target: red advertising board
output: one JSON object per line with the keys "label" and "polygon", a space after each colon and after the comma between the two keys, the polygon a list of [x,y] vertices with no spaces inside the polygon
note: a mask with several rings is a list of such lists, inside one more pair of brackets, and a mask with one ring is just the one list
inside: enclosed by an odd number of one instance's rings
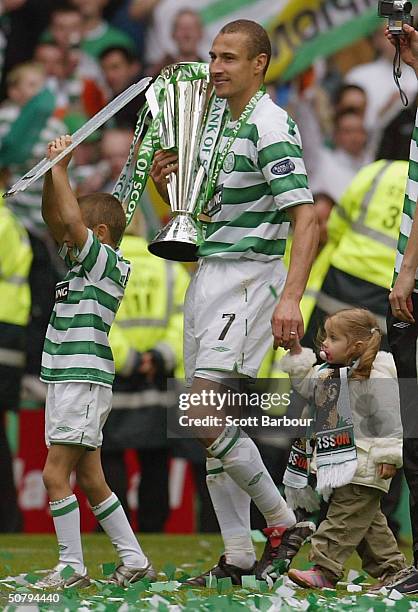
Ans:
{"label": "red advertising board", "polygon": [[[24,519],[24,531],[34,533],[53,532],[53,524],[49,511],[47,495],[42,480],[42,472],[47,452],[44,439],[44,410],[21,410],[19,420],[19,442],[14,465],[19,503]],[[195,529],[194,512],[194,487],[190,467],[185,459],[172,459],[170,463],[170,515],[166,524],[166,531],[172,533],[190,533]],[[140,479],[140,469],[135,452],[127,450],[125,457],[129,480],[128,502],[132,512],[131,516],[133,527],[137,529],[136,520],[135,505],[137,498],[136,490]],[[76,485],[74,476],[74,490],[79,500],[81,519],[81,528],[83,532],[95,531],[97,524],[84,495]]]}

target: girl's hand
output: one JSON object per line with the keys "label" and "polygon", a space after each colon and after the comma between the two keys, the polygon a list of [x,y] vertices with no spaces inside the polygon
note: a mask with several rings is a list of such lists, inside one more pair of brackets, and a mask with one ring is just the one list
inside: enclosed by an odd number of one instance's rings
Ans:
{"label": "girl's hand", "polygon": [[[290,355],[297,355],[301,353],[302,352],[302,348],[297,335],[295,336],[291,336],[291,340],[289,342]],[[292,337],[294,338],[292,341]]]}
{"label": "girl's hand", "polygon": [[[64,135],[66,136],[61,136],[52,141],[48,143],[47,159],[53,160],[72,143],[72,139],[70,135]],[[62,159],[55,165],[66,169],[72,157],[71,152]]]}
{"label": "girl's hand", "polygon": [[379,477],[386,480],[394,477],[396,473],[396,468],[393,464],[381,463],[382,464],[378,464],[378,473]]}

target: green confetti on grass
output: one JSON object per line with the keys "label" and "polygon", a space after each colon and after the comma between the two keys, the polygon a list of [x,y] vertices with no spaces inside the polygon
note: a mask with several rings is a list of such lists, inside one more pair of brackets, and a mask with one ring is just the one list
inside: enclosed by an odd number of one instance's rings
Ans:
{"label": "green confetti on grass", "polygon": [[241,579],[242,586],[245,588],[254,589],[258,589],[257,580],[255,576],[256,575],[243,575]]}
{"label": "green confetti on grass", "polygon": [[354,584],[358,585],[366,580],[366,576],[362,574],[361,574],[350,582],[353,584]]}
{"label": "green confetti on grass", "polygon": [[176,569],[176,565],[175,565],[171,563],[166,563],[162,569],[162,570],[166,576],[168,581],[170,581],[174,580]]}
{"label": "green confetti on grass", "polygon": [[321,591],[322,595],[327,599],[332,598],[337,596],[337,591],[334,589],[328,588],[325,588],[321,589]]}
{"label": "green confetti on grass", "polygon": [[251,538],[254,543],[265,543],[267,540],[266,536],[259,530],[255,529],[257,530],[251,530]]}
{"label": "green confetti on grass", "polygon": [[217,590],[219,594],[223,594],[227,593],[232,590],[232,581],[230,577],[224,577],[226,578],[221,578],[217,580]]}
{"label": "green confetti on grass", "polygon": [[135,589],[131,589],[129,588],[128,590],[124,592],[122,596],[124,600],[128,603],[136,603],[138,600],[140,593]]}
{"label": "green confetti on grass", "polygon": [[206,583],[206,588],[217,588],[217,577],[211,574],[210,574],[205,577]]}
{"label": "green confetti on grass", "polygon": [[25,586],[21,586],[16,588],[16,592],[21,593],[31,593],[30,589],[29,589]]}
{"label": "green confetti on grass", "polygon": [[119,604],[115,602],[106,602],[105,611],[106,612],[118,612],[118,611],[120,608],[120,604]]}
{"label": "green confetti on grass", "polygon": [[151,592],[157,592],[155,593],[164,592],[172,592],[178,590],[178,585],[176,581],[160,582],[162,581],[158,582],[155,582],[151,583],[150,588]]}
{"label": "green confetti on grass", "polygon": [[307,599],[308,603],[312,605],[316,605],[318,601],[318,597],[313,593],[309,593],[309,594],[306,599]]}
{"label": "green confetti on grass", "polygon": [[[114,590],[107,584],[108,585],[104,585],[104,587],[102,591],[101,590],[101,595],[104,597],[106,597],[114,594]],[[124,589],[123,592],[125,592]]]}
{"label": "green confetti on grass", "polygon": [[273,566],[275,570],[279,575],[284,575],[282,574],[286,573],[290,563],[289,560],[282,559],[278,559],[273,561]]}
{"label": "green confetti on grass", "polygon": [[40,578],[40,576],[35,574],[28,574],[23,578],[30,584],[36,584],[36,582],[38,582]]}
{"label": "green confetti on grass", "polygon": [[405,598],[402,599],[397,601],[394,607],[397,612],[405,612],[411,609],[411,605],[409,601]]}
{"label": "green confetti on grass", "polygon": [[268,584],[263,580],[257,580],[257,587],[260,592],[264,593],[269,591]]}
{"label": "green confetti on grass", "polygon": [[71,577],[75,572],[74,568],[72,568],[72,567],[68,565],[64,567],[60,572],[61,577],[65,579],[65,580]]}
{"label": "green confetti on grass", "polygon": [[131,585],[131,589],[137,592],[138,595],[143,593],[149,589],[151,584],[149,580],[147,579],[143,579]]}
{"label": "green confetti on grass", "polygon": [[261,595],[256,595],[254,598],[254,604],[258,611],[262,609],[262,597],[259,596]]}
{"label": "green confetti on grass", "polygon": [[114,572],[116,567],[115,563],[112,562],[110,563],[111,562],[102,564],[102,572],[104,576],[110,576]]}

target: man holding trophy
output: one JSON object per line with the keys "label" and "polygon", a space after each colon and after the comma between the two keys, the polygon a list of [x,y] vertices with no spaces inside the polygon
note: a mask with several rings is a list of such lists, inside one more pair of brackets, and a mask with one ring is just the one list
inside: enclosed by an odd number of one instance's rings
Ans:
{"label": "man holding trophy", "polygon": [[[271,54],[270,42],[264,29],[254,21],[240,20],[225,25],[214,40],[210,53],[210,78],[217,96],[208,111],[200,148],[200,160],[206,172],[202,188],[204,195],[199,218],[204,223],[203,237],[198,243],[199,267],[189,286],[185,304],[185,366],[192,393],[223,392],[237,384],[232,379],[256,377],[261,362],[273,339],[275,347],[289,348],[294,340],[304,335],[303,320],[299,306],[317,247],[318,229],[302,155],[302,148],[298,129],[287,113],[272,102],[263,85]],[[291,559],[290,548],[299,546],[311,532],[309,527],[296,525],[295,515],[287,506],[273,482],[253,441],[237,427],[228,427],[198,436],[207,449],[207,483],[225,544],[225,553],[210,573],[219,578],[230,576],[234,584],[241,584],[241,575],[257,573],[257,578],[276,577],[274,561],[279,558]],[[150,173],[159,191],[166,201],[175,181],[182,180],[183,159],[166,148],[155,153]],[[257,564],[250,534],[250,506],[251,498],[265,517],[267,542],[262,558]],[[282,262],[290,222],[293,227],[293,243],[288,275]],[[208,407],[189,408],[188,416],[208,414]],[[205,586],[207,573],[189,580],[189,584]]]}
{"label": "man holding trophy", "polygon": [[[184,363],[192,396],[200,395],[200,405],[189,406],[188,418],[208,416],[211,423],[224,422],[215,418],[242,381],[256,377],[262,360],[273,341],[274,347],[288,348],[305,333],[299,306],[317,248],[318,228],[303,160],[300,135],[294,121],[269,98],[263,83],[272,53],[267,32],[254,21],[238,20],[225,25],[215,39],[210,52],[210,64],[182,63],[166,67],[146,92],[147,104],[141,109],[129,156],[112,193],[123,204],[129,224],[150,174],[163,198],[170,203],[174,217],[149,245],[150,251],[165,258],[186,261],[200,259],[198,270],[191,282],[185,300]],[[205,586],[207,576],[228,577],[238,586],[243,575],[256,574],[257,578],[277,578],[277,560],[290,561],[306,537],[315,530],[308,524],[298,522],[277,489],[262,460],[255,443],[237,426],[221,426],[199,431],[196,435],[207,449],[207,483],[226,549],[215,568],[187,582],[192,585]],[[143,79],[119,96],[73,136],[73,142],[52,161],[45,158],[10,189],[7,196],[23,190],[147,86],[149,79]],[[265,518],[267,542],[261,559],[257,564],[250,534],[250,508],[251,498]],[[290,223],[293,227],[293,240],[288,274],[282,262]],[[218,405],[207,406],[206,397],[218,399]],[[209,80],[215,92],[209,96]]]}

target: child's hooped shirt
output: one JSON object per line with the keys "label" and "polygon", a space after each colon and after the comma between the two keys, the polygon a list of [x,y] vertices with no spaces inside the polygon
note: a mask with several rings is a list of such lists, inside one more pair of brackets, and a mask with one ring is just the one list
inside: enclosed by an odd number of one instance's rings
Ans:
{"label": "child's hooped shirt", "polygon": [[88,382],[112,387],[115,369],[112,352],[108,340],[108,334],[123,296],[130,272],[130,263],[123,259],[120,252],[109,245],[102,244],[89,228],[85,246],[79,251],[73,249],[75,260],[71,261],[66,245],[62,246],[59,253],[70,268],[64,280],[56,284],[55,303],[47,330],[42,356],[41,373],[41,381],[48,383],[71,382]]}

